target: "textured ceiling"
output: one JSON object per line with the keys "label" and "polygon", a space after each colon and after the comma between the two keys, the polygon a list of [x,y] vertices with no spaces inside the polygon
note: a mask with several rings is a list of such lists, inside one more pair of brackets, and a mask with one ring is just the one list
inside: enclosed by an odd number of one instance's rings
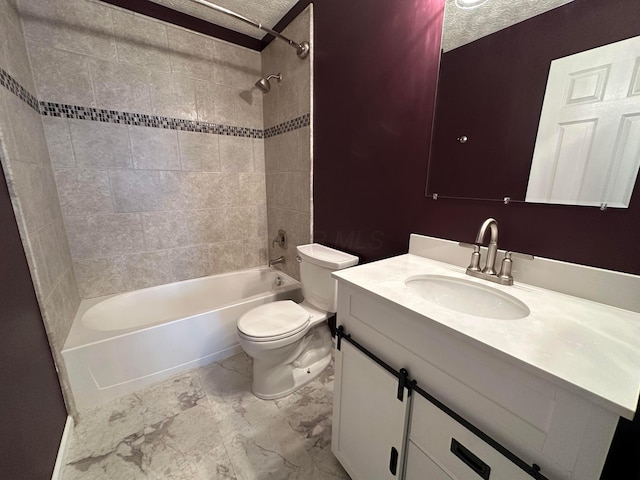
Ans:
{"label": "textured ceiling", "polygon": [[443,39],[443,48],[445,52],[458,47],[542,13],[568,3],[574,0],[488,0],[485,4],[474,9],[464,10],[456,7],[455,0],[446,0]]}
{"label": "textured ceiling", "polygon": [[[270,29],[296,4],[298,0],[210,0],[214,3],[231,10],[250,19],[258,22]],[[190,0],[150,0],[156,3],[230,29],[257,39],[262,39],[266,33],[239,20],[213,10],[205,6],[195,3]]]}

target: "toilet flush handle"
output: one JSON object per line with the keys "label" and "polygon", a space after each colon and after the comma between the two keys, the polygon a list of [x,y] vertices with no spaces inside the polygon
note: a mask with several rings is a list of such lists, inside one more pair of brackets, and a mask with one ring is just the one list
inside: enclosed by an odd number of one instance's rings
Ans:
{"label": "toilet flush handle", "polygon": [[299,263],[303,262],[302,261],[302,257],[301,259],[300,255],[296,255],[296,261]]}

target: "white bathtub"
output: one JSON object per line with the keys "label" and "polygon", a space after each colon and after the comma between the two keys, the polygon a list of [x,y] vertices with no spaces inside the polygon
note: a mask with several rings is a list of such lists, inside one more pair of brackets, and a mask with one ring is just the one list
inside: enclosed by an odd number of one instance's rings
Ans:
{"label": "white bathtub", "polygon": [[85,300],[81,304],[62,351],[77,409],[86,410],[109,400],[131,393],[176,374],[228,357],[240,351],[236,334],[236,323],[239,316],[258,305],[282,299],[301,300],[300,283],[273,268],[262,267],[163,285],[121,294]]}

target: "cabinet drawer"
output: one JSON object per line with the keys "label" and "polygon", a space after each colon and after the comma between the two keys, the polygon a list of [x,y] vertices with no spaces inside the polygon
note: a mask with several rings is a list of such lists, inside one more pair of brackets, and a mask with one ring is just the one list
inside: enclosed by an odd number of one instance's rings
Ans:
{"label": "cabinet drawer", "polygon": [[[417,447],[425,453],[445,472],[455,480],[531,480],[532,477],[488,444],[419,395],[414,395],[411,425],[409,435],[410,443],[414,443]],[[430,477],[422,477],[426,480]]]}

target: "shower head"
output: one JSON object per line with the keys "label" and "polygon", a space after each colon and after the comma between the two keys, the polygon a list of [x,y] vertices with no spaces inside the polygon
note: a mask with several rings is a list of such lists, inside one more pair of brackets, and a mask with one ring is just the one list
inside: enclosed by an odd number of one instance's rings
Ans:
{"label": "shower head", "polygon": [[278,82],[282,82],[282,76],[280,73],[276,75],[268,75],[265,79],[264,77],[259,79],[255,84],[255,86],[259,88],[263,93],[267,93],[269,92],[271,87],[269,79],[276,78]]}

